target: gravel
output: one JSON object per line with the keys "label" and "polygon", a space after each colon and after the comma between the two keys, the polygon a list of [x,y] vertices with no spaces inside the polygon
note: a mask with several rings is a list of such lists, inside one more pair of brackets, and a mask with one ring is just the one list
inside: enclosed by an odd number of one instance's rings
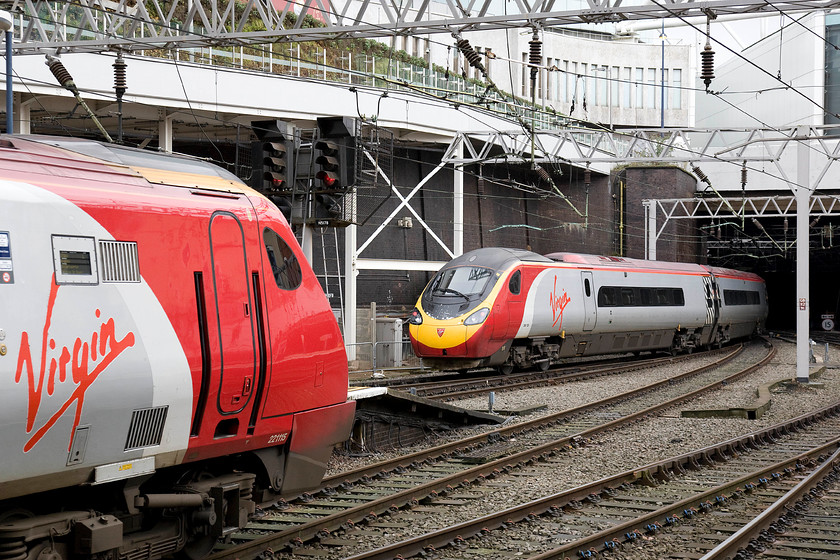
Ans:
{"label": "gravel", "polygon": [[[773,425],[840,400],[840,348],[831,348],[827,367],[807,385],[796,384],[796,347],[790,342],[776,341],[777,353],[771,362],[760,370],[719,390],[707,393],[678,409],[670,409],[618,434],[605,434],[593,440],[592,444],[602,452],[611,448],[616,455],[616,464],[631,460],[637,465],[651,462]],[[498,411],[524,409],[542,406],[546,408],[526,416],[513,416],[507,421],[516,423],[579,406],[683,373],[701,365],[712,362],[715,358],[699,357],[694,360],[580,382],[521,390],[496,392],[494,409]],[[410,453],[429,446],[493,430],[497,426],[485,425],[462,428],[440,436],[424,445],[359,457],[335,455],[329,465],[328,476]],[[757,390],[760,386],[783,381],[791,382],[773,390],[771,407],[761,418],[754,420],[739,418],[681,418],[681,410],[737,408],[754,406],[758,403]],[[477,397],[448,403],[468,409],[488,411],[487,397]],[[761,344],[753,344],[744,351],[751,356],[765,353]],[[824,352],[821,348],[817,355],[817,367],[823,366]],[[645,446],[627,446],[627,441],[647,441]],[[619,450],[624,447],[632,447],[628,457],[623,456]],[[606,459],[606,455],[599,455],[599,462]]]}
{"label": "gravel", "polygon": [[[459,520],[476,517],[578,486],[587,482],[732,438],[739,434],[752,432],[840,401],[840,375],[832,363],[840,364],[840,350],[831,350],[829,365],[810,385],[794,383],[796,371],[796,350],[794,344],[777,340],[778,351],[772,362],[757,372],[684,405],[685,409],[741,407],[755,406],[757,387],[781,381],[791,381],[773,392],[770,409],[760,419],[728,418],[681,418],[681,409],[673,408],[618,431],[597,435],[585,445],[568,451],[550,477],[518,476],[505,477],[504,482],[484,489],[492,499],[470,500],[464,505],[447,507],[446,513],[430,517],[422,527],[410,527],[403,534],[384,539],[370,538],[356,552],[407,538],[433,528],[452,524]],[[548,414],[580,405],[651,382],[676,375],[697,365],[697,359],[690,364],[681,363],[578,383],[501,393],[496,394],[496,409],[547,406],[537,414]],[[335,456],[331,464],[330,474],[415,451],[411,448],[392,454],[377,454],[366,457]],[[494,428],[490,426],[456,430],[443,439],[455,439]],[[453,403],[466,408],[486,409],[486,399],[470,399]],[[745,351],[752,355],[764,354],[765,350],[760,344],[753,344]],[[512,418],[513,422],[534,418],[533,414],[525,418]],[[443,443],[429,440],[428,445]],[[710,358],[697,358],[702,362]]]}

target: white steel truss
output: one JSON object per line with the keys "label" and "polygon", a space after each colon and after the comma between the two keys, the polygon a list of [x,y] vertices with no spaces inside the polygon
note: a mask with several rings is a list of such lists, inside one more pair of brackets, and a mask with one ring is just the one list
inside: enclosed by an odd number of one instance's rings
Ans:
{"label": "white steel truss", "polygon": [[[21,34],[14,50],[18,54],[31,54],[58,49],[62,52],[99,52],[112,50],[133,51],[214,46],[244,46],[280,41],[303,41],[441,33],[449,34],[480,30],[532,27],[541,28],[586,23],[613,23],[622,21],[697,17],[712,13],[718,16],[824,10],[840,7],[840,0],[780,0],[772,3],[762,0],[663,0],[587,0],[587,8],[580,10],[559,10],[560,3],[555,0],[517,0],[508,3],[504,15],[492,14],[493,0],[448,0],[444,3],[421,0],[397,3],[393,0],[301,0],[287,2],[282,10],[277,10],[269,0],[74,0],[58,2],[47,0],[5,0],[0,6],[11,11],[22,24]],[[324,23],[323,27],[304,27],[304,18],[285,18],[291,12],[311,14]]]}
{"label": "white steel truss", "polygon": [[[806,133],[802,134],[801,127],[721,129],[645,129],[617,130],[576,128],[572,129],[544,130],[532,135],[522,130],[487,132],[458,132],[450,143],[444,157],[445,162],[457,165],[481,163],[529,161],[533,152],[536,161],[550,161],[581,165],[585,164],[670,163],[737,162],[780,162],[786,150],[796,145],[801,140],[816,141],[815,149],[825,156],[825,164],[820,173],[821,179],[831,162],[840,157],[840,136],[829,136],[840,131],[839,125],[806,126]],[[455,155],[457,148],[463,148],[463,155]]]}
{"label": "white steel truss", "polygon": [[[794,196],[781,195],[783,196],[752,196],[741,198],[730,197],[724,198],[657,199],[645,201],[644,205],[655,205],[658,214],[664,216],[666,221],[677,219],[752,218],[769,217],[794,217],[797,211],[797,202]],[[809,215],[816,216],[840,215],[840,197],[833,195],[820,195],[812,195],[809,200]]]}

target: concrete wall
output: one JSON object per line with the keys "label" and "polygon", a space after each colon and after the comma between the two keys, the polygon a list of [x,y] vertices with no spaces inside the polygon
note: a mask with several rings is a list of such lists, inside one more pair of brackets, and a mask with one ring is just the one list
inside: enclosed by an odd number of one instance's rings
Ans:
{"label": "concrete wall", "polygon": [[[825,14],[821,11],[814,11],[786,25],[781,34],[776,32],[752,44],[723,64],[715,64],[715,78],[710,85],[710,90],[722,93],[715,95],[697,92],[697,128],[761,128],[821,125],[825,123],[823,110],[825,89]],[[747,164],[750,169],[747,190],[779,190],[789,194],[791,190],[789,181],[798,181],[796,147],[788,147],[777,162],[754,162]],[[808,184],[813,187],[819,178],[818,188],[833,188],[840,183],[840,167],[821,155],[819,148],[812,148]],[[719,191],[740,191],[740,160],[733,163],[703,163],[702,168]],[[776,158],[782,143],[755,143],[744,146],[738,153],[748,157]],[[722,146],[742,139],[724,133],[714,140],[712,146]],[[696,86],[702,90],[705,86],[698,78]],[[714,43],[715,51],[720,52],[724,48]],[[828,165],[827,174],[822,175]]]}

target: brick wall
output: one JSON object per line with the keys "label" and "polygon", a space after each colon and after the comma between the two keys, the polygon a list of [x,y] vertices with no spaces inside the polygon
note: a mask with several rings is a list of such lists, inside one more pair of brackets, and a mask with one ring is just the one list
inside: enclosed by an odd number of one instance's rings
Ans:
{"label": "brick wall", "polygon": [[[694,195],[696,188],[696,180],[694,176],[677,167],[629,167],[617,174],[618,190],[624,182],[625,233],[624,238],[625,256],[636,258],[644,258],[645,236],[645,221],[642,201],[646,199],[660,199],[689,198]],[[656,260],[678,262],[705,262],[705,250],[694,220],[670,220],[660,235],[657,243]],[[657,220],[657,229],[663,228],[664,218],[658,211]]]}
{"label": "brick wall", "polygon": [[[536,177],[527,164],[470,166],[464,172],[464,252],[481,247],[499,246],[529,249],[541,254],[561,251],[619,255],[623,246],[625,256],[642,258],[644,254],[644,212],[641,200],[651,198],[680,198],[692,196],[695,189],[695,177],[676,167],[628,167],[610,176],[593,173],[587,194],[582,170],[564,167],[561,175],[553,174],[556,189]],[[360,257],[372,258],[449,261],[450,257],[409,211],[403,207]],[[414,271],[361,271],[357,279],[359,307],[375,301],[380,311],[396,316],[409,313],[433,273]],[[453,170],[449,167],[438,171],[412,199],[412,207],[448,246],[452,248],[453,196]],[[433,150],[399,149],[395,155],[393,179],[404,197],[438,164],[441,153]],[[660,237],[657,250],[659,260],[697,260],[702,254],[695,227],[688,220],[669,223]],[[314,267],[319,274],[326,267],[332,275],[344,271],[335,263],[336,243],[342,255],[344,230],[326,232],[315,243]],[[358,228],[358,241],[364,243],[401,202],[395,195],[387,199],[366,224]],[[338,281],[336,277],[329,289],[332,305],[338,306]],[[399,227],[398,218],[411,218],[412,228]],[[389,189],[384,182],[376,189]],[[322,241],[325,257],[320,256]]]}

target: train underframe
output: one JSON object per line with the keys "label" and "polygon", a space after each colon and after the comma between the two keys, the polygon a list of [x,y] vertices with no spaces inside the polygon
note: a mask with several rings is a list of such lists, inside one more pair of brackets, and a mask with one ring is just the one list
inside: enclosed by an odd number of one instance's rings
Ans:
{"label": "train underframe", "polygon": [[173,555],[196,560],[206,556],[218,540],[244,527],[259,504],[280,497],[272,489],[271,477],[282,478],[282,472],[268,473],[272,466],[284,462],[285,450],[270,447],[267,453],[277,455],[277,461],[264,461],[255,454],[248,453],[164,469],[156,473],[96,486],[75,486],[4,501],[0,506],[0,560],[64,560],[82,558],[108,560],[152,560]]}
{"label": "train underframe", "polygon": [[216,475],[218,465],[207,463],[187,469],[173,468],[154,475],[143,476],[90,488],[75,487],[50,491],[3,503],[0,510],[0,560],[67,560],[71,558],[95,558],[113,560],[135,560],[160,558],[178,553],[187,558],[197,559],[205,556],[220,537],[245,525],[256,507],[254,492],[257,474],[252,472],[232,472]]}
{"label": "train underframe", "polygon": [[515,339],[502,346],[496,353],[482,361],[479,365],[494,367],[503,373],[511,373],[514,369],[537,368],[545,372],[552,363],[564,358],[594,355],[650,351],[666,351],[673,355],[692,352],[696,349],[727,344],[733,339],[751,335],[758,330],[756,323],[740,323],[738,324],[719,325],[713,329],[709,326],[693,329],[680,328],[648,331],[574,335],[520,339]]}
{"label": "train underframe", "polygon": [[[296,427],[302,438],[292,438],[285,444],[164,468],[148,474],[102,484],[75,485],[6,499],[0,502],[0,560],[153,560],[174,555],[194,560],[205,557],[221,538],[244,527],[259,505],[314,488],[320,483],[335,444],[347,438],[343,425],[352,421],[355,404],[351,402],[330,408],[339,410],[339,417],[331,416],[333,427],[321,429],[322,437],[316,441],[310,432],[322,417],[317,410],[296,415]],[[348,422],[339,421],[346,416]]]}

